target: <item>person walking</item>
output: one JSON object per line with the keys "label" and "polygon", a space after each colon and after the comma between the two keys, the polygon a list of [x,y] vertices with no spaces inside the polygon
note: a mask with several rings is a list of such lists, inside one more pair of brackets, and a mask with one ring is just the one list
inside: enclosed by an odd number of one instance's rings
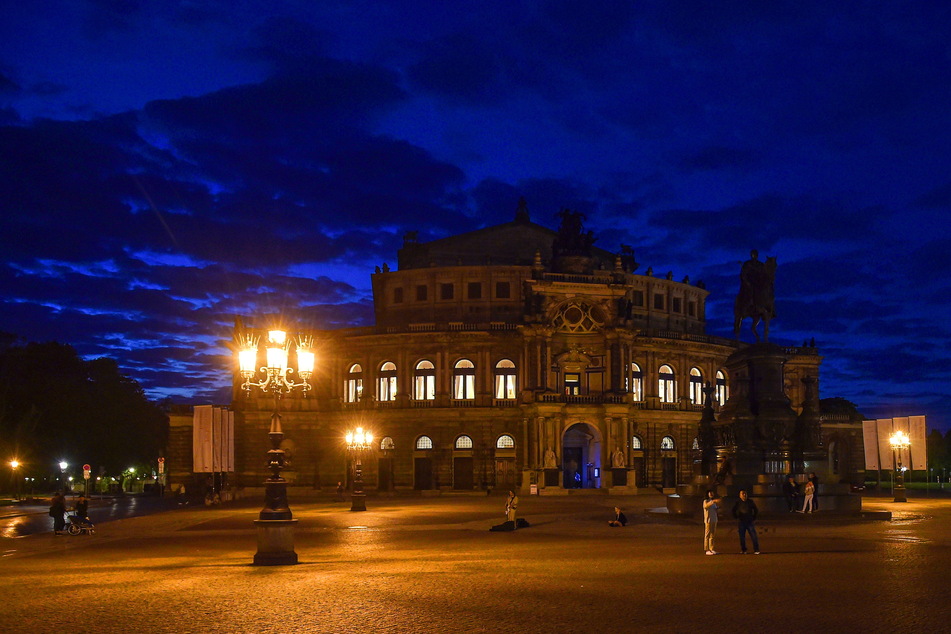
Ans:
{"label": "person walking", "polygon": [[798,512],[803,513],[813,513],[813,501],[815,488],[813,482],[810,480],[806,482],[804,493],[804,501],[802,509]]}
{"label": "person walking", "polygon": [[515,523],[516,519],[516,511],[518,504],[518,496],[511,490],[509,490],[505,508],[505,513],[507,521]]}
{"label": "person walking", "polygon": [[626,526],[627,521],[626,517],[619,507],[613,507],[616,514],[615,519],[608,522],[608,525],[612,527],[621,527]]}
{"label": "person walking", "polygon": [[798,508],[797,500],[799,496],[799,485],[795,481],[794,476],[790,475],[787,480],[783,485],[783,492],[787,502],[788,512],[795,512]]}
{"label": "person walking", "polygon": [[64,495],[58,490],[52,498],[49,513],[53,520],[54,535],[60,535],[65,534],[65,519],[66,507]]}
{"label": "person walking", "polygon": [[812,482],[814,490],[813,492],[812,509],[815,512],[819,510],[819,505],[818,501],[819,493],[819,479],[814,472],[811,472],[809,478],[810,482]]}
{"label": "person walking", "polygon": [[714,546],[714,541],[717,525],[719,504],[722,499],[715,497],[714,490],[708,490],[706,499],[703,502],[704,528],[704,549],[706,555],[717,555]]}
{"label": "person walking", "polygon": [[732,510],[732,516],[738,520],[738,529],[741,551],[742,554],[747,554],[746,535],[749,534],[752,540],[754,554],[759,555],[760,551],[755,524],[758,514],[758,508],[754,501],[748,498],[748,494],[746,490],[739,490],[739,499],[735,504]]}

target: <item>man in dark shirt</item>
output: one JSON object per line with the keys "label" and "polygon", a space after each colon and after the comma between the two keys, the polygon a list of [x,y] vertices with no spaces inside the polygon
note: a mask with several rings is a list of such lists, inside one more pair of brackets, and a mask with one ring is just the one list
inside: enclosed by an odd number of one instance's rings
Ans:
{"label": "man in dark shirt", "polygon": [[754,525],[758,514],[758,509],[754,501],[748,498],[748,494],[746,490],[739,490],[739,499],[735,504],[732,510],[733,517],[738,520],[738,528],[741,551],[742,554],[747,554],[746,538],[746,534],[749,533],[753,544],[754,554],[760,554],[758,540],[758,536]]}
{"label": "man in dark shirt", "polygon": [[789,512],[795,512],[798,508],[799,485],[795,481],[794,476],[789,476],[783,486],[784,495],[786,499]]}

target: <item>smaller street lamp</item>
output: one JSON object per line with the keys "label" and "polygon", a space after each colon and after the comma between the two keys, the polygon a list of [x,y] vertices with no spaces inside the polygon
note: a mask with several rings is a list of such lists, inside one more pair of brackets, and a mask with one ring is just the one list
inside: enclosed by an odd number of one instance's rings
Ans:
{"label": "smaller street lamp", "polygon": [[66,481],[65,475],[68,464],[66,461],[61,461],[58,463],[61,470],[61,484],[64,491],[65,491],[67,486]]}
{"label": "smaller street lamp", "polygon": [[894,491],[894,502],[907,502],[907,497],[904,484],[902,459],[902,451],[910,447],[910,437],[904,432],[898,429],[889,439],[890,445],[897,455],[897,463],[895,484]]}
{"label": "smaller street lamp", "polygon": [[14,481],[15,491],[15,499],[19,501],[20,499],[20,482],[17,471],[20,465],[20,463],[15,458],[9,462],[12,472]]}
{"label": "smaller street lamp", "polygon": [[352,500],[351,511],[366,511],[365,494],[363,487],[362,474],[362,456],[364,452],[370,449],[374,438],[372,433],[368,431],[365,432],[362,427],[357,427],[355,432],[348,431],[345,436],[348,451],[354,455],[355,472],[352,495]]}

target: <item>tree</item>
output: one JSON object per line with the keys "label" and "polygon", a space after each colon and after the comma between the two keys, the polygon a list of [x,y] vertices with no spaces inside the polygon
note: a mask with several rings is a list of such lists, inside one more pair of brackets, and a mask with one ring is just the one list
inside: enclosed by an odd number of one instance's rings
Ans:
{"label": "tree", "polygon": [[828,398],[820,399],[820,412],[824,414],[844,414],[855,420],[863,420],[866,418],[858,411],[858,407],[853,403],[842,397],[832,397]]}
{"label": "tree", "polygon": [[122,374],[114,360],[103,358],[87,361],[82,359],[71,346],[53,342],[24,344],[8,337],[0,337],[0,434],[4,455],[16,455],[25,465],[25,470],[38,474],[55,472],[55,463],[62,460],[75,464],[89,463],[115,474],[131,462],[152,463],[164,447],[168,431],[168,419],[158,406],[150,401],[136,382]]}

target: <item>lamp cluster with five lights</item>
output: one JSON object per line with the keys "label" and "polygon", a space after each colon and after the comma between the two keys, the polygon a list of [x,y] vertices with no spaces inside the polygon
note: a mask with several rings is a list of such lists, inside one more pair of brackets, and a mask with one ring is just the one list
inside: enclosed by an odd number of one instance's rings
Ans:
{"label": "lamp cluster with five lights", "polygon": [[[269,330],[266,345],[266,365],[258,368],[257,361],[260,336],[246,332],[237,342],[239,367],[240,373],[245,380],[241,387],[249,394],[255,386],[263,391],[278,395],[290,392],[300,387],[304,392],[311,390],[312,386],[308,381],[313,373],[315,362],[315,354],[313,348],[313,338],[307,335],[299,335],[294,343],[297,360],[297,373],[302,381],[296,382],[288,376],[295,371],[288,364],[291,348],[291,341],[284,330]],[[259,372],[263,374],[263,379],[259,381],[252,380]]]}

